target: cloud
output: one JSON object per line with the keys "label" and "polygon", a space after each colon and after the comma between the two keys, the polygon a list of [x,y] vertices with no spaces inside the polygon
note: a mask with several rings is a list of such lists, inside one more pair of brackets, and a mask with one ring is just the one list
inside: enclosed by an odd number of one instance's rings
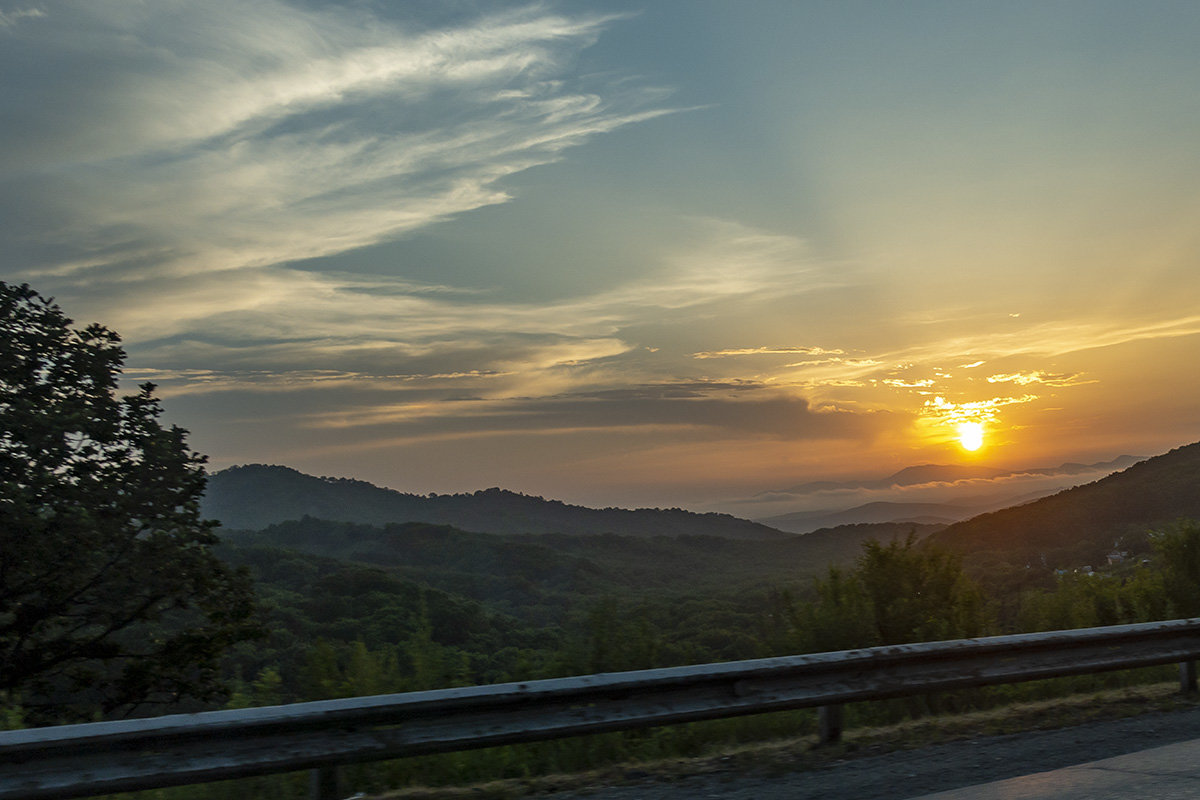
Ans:
{"label": "cloud", "polygon": [[[232,2],[133,4],[95,0],[62,3],[36,26],[14,26],[0,57],[0,71],[25,77],[0,88],[0,112],[19,122],[0,132],[0,213],[0,237],[14,244],[18,277],[49,288],[74,317],[102,320],[130,342],[129,381],[156,380],[164,397],[214,401],[291,393],[296,407],[313,409],[299,424],[361,429],[383,426],[394,436],[442,436],[476,432],[629,428],[796,438],[868,436],[885,416],[810,406],[790,391],[749,398],[742,382],[690,384],[685,360],[630,332],[650,326],[692,326],[699,315],[734,318],[763,303],[845,285],[847,279],[815,260],[804,240],[717,218],[685,218],[686,235],[656,243],[636,277],[552,300],[511,299],[494,292],[412,280],[400,274],[357,274],[314,260],[377,244],[511,198],[505,177],[557,160],[595,136],[673,112],[659,90],[623,76],[574,76],[571,62],[618,19],[591,14],[560,14],[541,4],[419,28],[351,7]],[[773,346],[753,353],[841,358],[843,350]]]}
{"label": "cloud", "polygon": [[908,381],[901,379],[883,379],[882,384],[895,388],[912,388],[916,389],[927,388],[933,386],[935,382],[933,379],[921,379]]}
{"label": "cloud", "polygon": [[37,8],[28,8],[24,9],[19,9],[7,12],[0,10],[0,31],[16,26],[24,20],[36,19],[46,17],[46,13],[42,10]]}
{"label": "cloud", "polygon": [[615,20],[594,15],[567,17],[534,5],[417,33],[385,19],[334,6],[318,10],[276,2],[130,3],[94,0],[64,4],[0,53],[0,71],[22,78],[4,82],[0,113],[12,123],[0,135],[0,184],[30,205],[5,238],[22,241],[29,276],[56,275],[61,286],[268,267],[376,244],[473,209],[510,200],[499,182],[508,175],[557,160],[566,150],[604,132],[664,114],[660,91],[628,85],[592,85],[585,79],[565,80],[566,64]]}
{"label": "cloud", "polygon": [[750,348],[732,348],[713,351],[698,352],[693,354],[693,358],[706,359],[750,355],[773,355],[780,354],[793,355],[797,354],[814,355],[845,355],[845,350],[829,350],[819,347],[807,347],[793,346],[779,347],[765,346]]}
{"label": "cloud", "polygon": [[[444,390],[507,377],[512,373],[476,370],[461,372],[411,373],[385,374],[328,369],[264,370],[159,369],[137,367],[124,370],[124,377],[127,383],[153,382],[159,387],[155,394],[163,399],[220,392],[233,393],[259,393],[336,390],[373,391],[405,391],[416,385],[427,395],[434,392],[444,395]],[[419,393],[411,390],[410,396]]]}
{"label": "cloud", "polygon": [[[383,382],[437,382],[452,373],[483,396],[537,396],[643,380],[637,366],[658,352],[624,334],[633,325],[691,324],[695,311],[713,312],[838,284],[815,262],[803,240],[717,219],[688,219],[689,236],[649,254],[640,278],[548,302],[497,299],[496,293],[414,281],[397,274],[352,274],[312,260],[375,244],[485,206],[509,201],[503,178],[549,161],[596,135],[670,112],[661,92],[621,77],[571,77],[570,62],[617,18],[557,14],[540,5],[419,29],[345,7],[232,2],[131,4],[99,0],[64,4],[0,55],[0,68],[29,77],[27,85],[6,81],[0,105],[22,121],[0,133],[0,182],[14,214],[0,214],[0,237],[14,245],[15,277],[49,289],[75,317],[102,320],[130,341],[131,374],[156,375],[171,396],[243,389],[268,392],[307,384],[377,387]],[[619,379],[604,365],[624,357],[636,371]],[[28,107],[29,92],[45,93],[45,102]]]}
{"label": "cloud", "polygon": [[782,440],[823,440],[867,438],[898,422],[898,414],[813,409],[804,399],[768,391],[762,386],[691,382],[630,387],[612,391],[586,392],[536,398],[477,399],[453,402],[402,402],[337,409],[312,415],[305,424],[317,428],[372,430],[371,437],[358,437],[360,447],[392,446],[413,441],[483,435],[562,435],[601,430],[641,430],[650,435],[687,432],[689,441],[700,439],[756,438]]}
{"label": "cloud", "polygon": [[1000,374],[992,375],[987,378],[988,383],[1011,383],[1022,386],[1033,384],[1040,384],[1053,387],[1066,387],[1095,382],[1082,380],[1078,373],[1070,373],[1052,374],[1037,370],[1032,372],[1020,373]]}
{"label": "cloud", "polygon": [[[1122,456],[1111,461],[1091,464],[1066,463],[1053,467],[1006,470],[983,467],[941,467],[929,465],[874,479],[814,481],[790,487],[760,492],[752,496],[726,501],[723,505],[751,518],[801,511],[839,511],[870,503],[946,503],[948,512],[958,507],[971,515],[1029,501],[1069,487],[1099,479],[1136,462],[1136,457]],[[925,472],[946,474],[943,479],[928,479]]]}
{"label": "cloud", "polygon": [[846,279],[837,275],[812,254],[805,239],[796,236],[774,233],[730,220],[714,218],[692,218],[686,244],[673,243],[659,257],[652,274],[596,295],[592,302],[599,306],[628,306],[641,309],[686,310],[716,302],[727,303],[743,300],[765,300],[811,293],[845,285]]}
{"label": "cloud", "polygon": [[1037,395],[1028,394],[1015,397],[997,397],[981,400],[962,402],[953,402],[940,395],[925,401],[921,413],[923,418],[939,425],[955,425],[962,422],[996,421],[1000,409],[1006,406],[1030,403],[1039,399]]}
{"label": "cloud", "polygon": [[[646,380],[670,363],[671,356],[654,347],[643,347],[625,331],[648,322],[690,324],[696,313],[726,313],[742,304],[809,290],[820,267],[809,260],[801,243],[789,237],[772,236],[726,222],[696,221],[694,241],[663,256],[648,275],[586,294],[551,302],[501,301],[488,292],[468,291],[391,277],[299,271],[277,266],[240,272],[235,282],[217,273],[143,281],[141,291],[157,297],[153,303],[120,303],[128,287],[118,284],[96,287],[89,299],[114,310],[105,322],[135,343],[130,364],[138,369],[205,370],[205,379],[189,380],[185,371],[163,385],[173,395],[237,389],[276,391],[282,386],[294,386],[314,370],[333,371],[346,386],[358,381],[367,389],[394,375],[480,375],[478,391],[482,396],[555,394],[584,386],[620,386]],[[749,265],[737,280],[713,280],[713,274],[732,265]]]}
{"label": "cloud", "polygon": [[[533,6],[483,17],[458,26],[413,33],[382,18],[366,16],[345,7],[305,8],[271,0],[250,4],[219,0],[198,4],[169,0],[151,4],[132,4],[116,0],[60,3],[50,22],[27,34],[6,60],[27,59],[32,48],[42,48],[45,86],[57,82],[58,75],[87,67],[100,74],[77,74],[82,82],[56,88],[79,103],[92,128],[57,130],[39,142],[28,142],[14,130],[7,137],[54,160],[86,151],[91,161],[178,150],[190,144],[206,142],[228,146],[265,134],[285,120],[318,134],[332,119],[306,116],[326,108],[378,111],[378,102],[403,104],[405,111],[430,110],[417,105],[440,90],[451,90],[457,99],[482,103],[525,100],[544,106],[540,114],[558,120],[597,110],[599,97],[566,93],[540,95],[537,90],[571,52],[592,42],[613,17],[560,17]],[[27,108],[27,126],[46,125],[56,119],[48,108]],[[388,133],[423,130],[402,116],[386,121]]]}
{"label": "cloud", "polygon": [[1076,316],[1027,325],[1014,329],[1006,324],[1003,329],[983,330],[966,335],[949,336],[904,348],[880,357],[926,364],[957,360],[967,357],[983,357],[987,360],[1021,356],[1042,358],[1059,356],[1142,341],[1177,338],[1200,335],[1200,315],[1186,314],[1158,319],[1129,319],[1117,321],[1109,317]]}

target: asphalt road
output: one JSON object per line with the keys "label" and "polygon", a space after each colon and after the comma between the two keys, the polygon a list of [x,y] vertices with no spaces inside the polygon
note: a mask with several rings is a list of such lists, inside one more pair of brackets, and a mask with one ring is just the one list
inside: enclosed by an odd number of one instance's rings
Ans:
{"label": "asphalt road", "polygon": [[1064,728],[974,739],[850,759],[822,768],[803,772],[747,773],[732,770],[674,780],[603,786],[549,795],[556,800],[826,800],[905,800],[923,798],[942,800],[1037,798],[1200,798],[1200,744],[1189,740],[1200,740],[1200,708],[1171,712],[1153,712],[1126,719],[1102,721]]}
{"label": "asphalt road", "polygon": [[1127,800],[1131,798],[1153,798],[1157,800],[1180,800],[1200,798],[1200,740],[1192,740],[1080,765],[927,795],[920,800]]}

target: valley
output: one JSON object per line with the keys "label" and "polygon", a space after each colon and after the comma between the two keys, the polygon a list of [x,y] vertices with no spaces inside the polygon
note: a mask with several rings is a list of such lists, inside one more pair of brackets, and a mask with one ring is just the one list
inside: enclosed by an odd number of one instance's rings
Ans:
{"label": "valley", "polygon": [[[1199,517],[1200,443],[1142,461],[1091,483],[963,520],[858,522],[798,534],[720,514],[696,514],[679,509],[591,509],[495,489],[447,496],[413,496],[355,481],[312,477],[285,467],[240,467],[212,475],[204,511],[222,517],[220,556],[254,576],[270,635],[260,643],[236,648],[227,662],[236,686],[231,704],[253,705],[763,657],[907,641],[1112,624],[1200,613],[1200,593],[1189,593],[1191,566],[1174,560],[1173,551],[1200,542],[1200,528],[1177,520]],[[484,752],[450,762],[432,757],[372,768],[380,785],[455,782],[512,773],[585,770],[611,761],[703,752],[733,739],[807,735],[814,723],[810,711],[752,720],[731,720],[653,734],[633,733],[516,748],[518,755]],[[950,697],[868,705],[855,712],[857,724],[882,724],[948,708],[986,708],[1032,691],[1079,691],[1112,686],[1112,676],[1060,679],[1059,689],[979,690]],[[897,504],[876,506],[881,516],[931,510]],[[1118,545],[1129,558],[1110,566],[1103,557]]]}

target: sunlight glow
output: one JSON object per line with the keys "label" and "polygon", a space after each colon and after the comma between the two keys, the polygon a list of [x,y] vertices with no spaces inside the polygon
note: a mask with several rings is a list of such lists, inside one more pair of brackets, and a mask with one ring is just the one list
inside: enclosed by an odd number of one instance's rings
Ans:
{"label": "sunlight glow", "polygon": [[976,451],[983,445],[984,437],[984,431],[983,424],[978,422],[964,422],[957,426],[959,444],[966,450],[971,451]]}

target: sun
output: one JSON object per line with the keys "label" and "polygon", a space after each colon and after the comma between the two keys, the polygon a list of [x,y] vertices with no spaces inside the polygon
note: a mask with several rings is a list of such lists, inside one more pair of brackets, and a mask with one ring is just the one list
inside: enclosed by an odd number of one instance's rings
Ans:
{"label": "sun", "polygon": [[982,423],[978,422],[965,422],[957,425],[958,439],[961,446],[968,451],[976,451],[982,447],[984,440],[984,427]]}

